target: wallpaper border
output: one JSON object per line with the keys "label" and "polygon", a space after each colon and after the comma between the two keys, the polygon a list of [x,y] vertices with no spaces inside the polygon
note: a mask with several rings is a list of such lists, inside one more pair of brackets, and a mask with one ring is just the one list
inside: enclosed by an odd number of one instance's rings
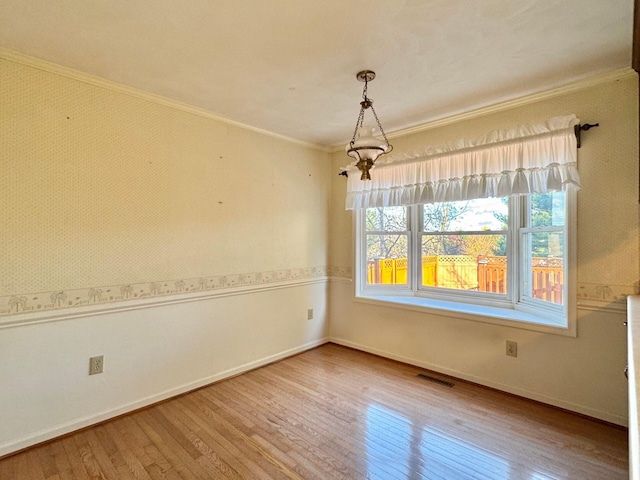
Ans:
{"label": "wallpaper border", "polygon": [[[640,283],[633,285],[626,285],[578,282],[576,290],[577,307],[584,310],[589,310],[608,311],[616,313],[626,313],[626,308],[627,296],[640,294]],[[352,273],[352,269],[349,267],[332,267],[332,277],[341,281],[353,282]]]}
{"label": "wallpaper border", "polygon": [[627,297],[638,293],[638,285],[622,285],[598,283],[587,283],[579,282],[577,285],[577,307],[586,310],[601,310],[622,313],[626,312],[627,308]]}
{"label": "wallpaper border", "polygon": [[242,273],[171,280],[134,283],[107,286],[91,287],[0,296],[0,328],[112,312],[194,301],[224,296],[244,294],[279,288],[286,288],[328,281],[328,277],[351,277],[351,269],[346,267],[317,266],[258,272]]}
{"label": "wallpaper border", "polygon": [[[0,296],[0,328],[47,321],[162,305],[194,301],[224,296],[252,293],[277,288],[286,288],[331,280],[353,282],[352,267],[338,266],[317,266],[259,272],[241,273],[160,281],[156,281],[19,294]],[[603,310],[615,312],[626,312],[626,297],[637,293],[638,286],[633,286],[591,283],[577,283],[577,308],[589,310]]]}

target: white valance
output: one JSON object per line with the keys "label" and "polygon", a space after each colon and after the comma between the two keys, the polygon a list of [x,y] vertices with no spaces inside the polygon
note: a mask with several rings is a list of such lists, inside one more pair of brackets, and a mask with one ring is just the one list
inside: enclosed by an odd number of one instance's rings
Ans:
{"label": "white valance", "polygon": [[379,159],[371,171],[372,181],[361,181],[358,170],[353,166],[348,167],[346,210],[374,207],[407,205],[497,197],[566,190],[568,186],[579,189],[580,181],[577,169],[577,143],[573,127],[580,122],[574,115],[553,118],[543,124],[522,126],[506,131],[494,131],[473,141],[462,140],[437,147],[430,147],[418,152]]}

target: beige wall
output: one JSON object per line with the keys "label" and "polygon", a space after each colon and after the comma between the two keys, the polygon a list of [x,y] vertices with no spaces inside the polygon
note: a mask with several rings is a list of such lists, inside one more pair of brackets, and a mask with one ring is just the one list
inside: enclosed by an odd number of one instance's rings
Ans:
{"label": "beige wall", "polygon": [[[335,174],[348,158],[234,125],[122,88],[42,66],[0,59],[0,217],[2,221],[0,244],[0,455],[320,344],[330,337],[335,341],[445,372],[622,424],[626,422],[625,335],[620,298],[633,291],[638,280],[638,210],[637,93],[635,80],[628,78],[393,140],[397,152],[413,148],[570,113],[603,126],[586,134],[579,161],[584,187],[579,196],[579,319],[577,339],[354,302],[352,282],[352,215],[344,210],[345,180]],[[88,357],[105,354],[105,373],[88,377]],[[504,356],[505,339],[519,341],[519,358]],[[314,320],[307,321],[307,308],[314,308]]]}
{"label": "beige wall", "polygon": [[[601,126],[584,134],[582,147],[579,151],[579,167],[583,188],[578,194],[578,337],[572,338],[394,308],[374,306],[354,301],[354,286],[348,281],[353,264],[352,223],[351,213],[344,210],[345,183],[343,178],[333,178],[330,262],[336,270],[341,265],[344,279],[332,282],[330,298],[331,337],[334,341],[402,360],[621,424],[627,422],[627,384],[622,372],[626,362],[626,333],[623,327],[625,295],[636,292],[640,275],[639,259],[638,158],[638,104],[637,77],[633,74],[621,74],[619,78],[503,110],[393,139],[394,154],[461,138],[475,138],[496,129],[509,129],[520,124],[542,122],[554,116],[574,113],[585,123],[599,122]],[[506,339],[518,341],[518,359],[504,356]],[[333,154],[334,171],[349,162],[342,152]]]}
{"label": "beige wall", "polygon": [[[204,114],[148,98],[145,94],[53,71],[0,58],[0,218],[2,222],[0,253],[0,455],[50,437],[321,343],[327,338],[327,284],[330,173],[326,151],[212,119]],[[88,358],[102,353],[105,357],[105,374],[88,377]],[[307,321],[307,308],[314,308],[314,320]]]}
{"label": "beige wall", "polygon": [[[210,288],[218,286],[222,275],[231,283],[233,274],[275,274],[285,269],[327,268],[328,180],[326,153],[180,110],[4,60],[0,66],[2,78],[2,143],[0,151],[3,173],[0,209],[6,234],[2,236],[0,315],[49,308],[52,293],[63,291],[66,296],[60,307],[118,299],[122,287],[134,286],[127,298],[151,296],[149,284],[157,281],[162,292],[194,290],[202,277]],[[9,307],[10,296],[25,297],[27,305],[13,303],[13,311]],[[100,299],[88,292],[101,289]]]}

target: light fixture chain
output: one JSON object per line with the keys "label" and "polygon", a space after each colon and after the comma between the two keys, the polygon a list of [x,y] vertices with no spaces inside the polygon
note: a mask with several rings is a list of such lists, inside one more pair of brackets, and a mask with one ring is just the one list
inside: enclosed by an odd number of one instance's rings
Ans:
{"label": "light fixture chain", "polygon": [[353,136],[350,143],[352,145],[354,144],[358,129],[358,128],[362,126],[364,117],[364,107],[361,107],[354,131]]}
{"label": "light fixture chain", "polygon": [[[357,73],[356,77],[359,81],[364,82],[362,94],[361,108],[356,123],[352,139],[346,149],[347,155],[357,160],[355,164],[356,168],[361,172],[360,180],[371,180],[370,170],[374,167],[374,163],[379,156],[390,152],[393,148],[390,144],[375,110],[373,107],[373,100],[368,98],[368,81],[375,79],[375,72],[368,70],[364,70]],[[380,145],[380,140],[373,135],[374,128],[366,128],[366,135],[365,132],[364,122],[365,110],[371,108],[374,117],[378,128],[384,138],[386,146]],[[356,146],[356,137],[360,129],[361,135],[358,141],[358,146]]]}
{"label": "light fixture chain", "polygon": [[371,109],[378,126],[378,127],[380,130],[387,145],[388,146],[390,146],[389,142],[384,131],[380,122],[373,106],[374,105],[371,105]]}

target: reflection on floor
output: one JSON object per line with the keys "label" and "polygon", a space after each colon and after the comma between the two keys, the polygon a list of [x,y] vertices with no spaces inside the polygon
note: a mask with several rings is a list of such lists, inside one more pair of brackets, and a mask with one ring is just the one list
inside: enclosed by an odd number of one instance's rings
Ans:
{"label": "reflection on floor", "polygon": [[[421,478],[492,478],[507,479],[511,478],[509,461],[484,449],[431,428],[416,426],[406,417],[380,405],[372,404],[367,408],[367,431],[366,442],[368,471],[372,478],[404,478],[408,479]],[[557,478],[540,472],[531,472],[530,480],[547,480]]]}
{"label": "reflection on floor", "polygon": [[452,380],[432,372],[335,345],[329,344],[307,352],[39,446],[0,461],[0,480],[158,480],[256,479],[261,480],[366,480],[537,480],[560,479],[593,480],[626,480],[628,476],[628,446],[626,430],[456,379],[452,388],[417,377],[421,373],[442,379]]}

